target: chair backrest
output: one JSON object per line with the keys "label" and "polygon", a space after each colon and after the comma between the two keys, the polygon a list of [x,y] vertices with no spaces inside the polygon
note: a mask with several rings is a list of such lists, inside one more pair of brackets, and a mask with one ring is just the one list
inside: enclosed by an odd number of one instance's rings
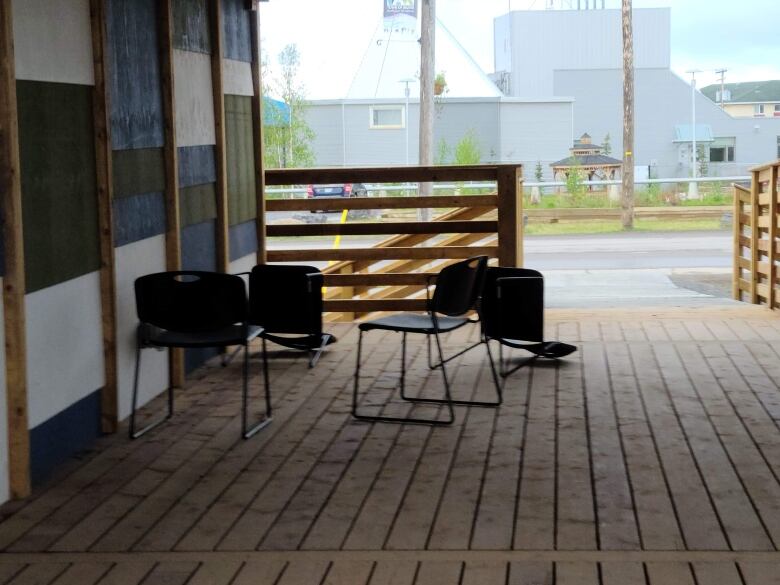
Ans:
{"label": "chair backrest", "polygon": [[436,279],[436,286],[429,308],[435,312],[450,316],[458,316],[466,313],[475,307],[480,294],[488,259],[487,256],[476,256],[463,261],[452,264],[442,269]]}
{"label": "chair backrest", "polygon": [[317,335],[322,333],[322,313],[323,305],[322,296],[323,276],[319,269],[311,266],[291,265],[257,265],[251,271],[249,281],[250,298],[249,319],[250,323],[262,326],[270,333],[306,334]]}
{"label": "chair backrest", "polygon": [[[491,267],[487,269],[480,304],[480,315],[484,332],[487,337],[495,339],[510,339],[539,342],[544,341],[544,283],[542,274],[536,270],[523,268]],[[502,282],[500,298],[498,292],[498,281],[505,278],[518,279]]]}
{"label": "chair backrest", "polygon": [[175,271],[150,274],[137,278],[135,282],[136,307],[139,320],[167,330],[181,332],[195,332],[212,331],[238,323],[246,322],[247,315],[246,287],[241,277],[228,274],[198,271]]}

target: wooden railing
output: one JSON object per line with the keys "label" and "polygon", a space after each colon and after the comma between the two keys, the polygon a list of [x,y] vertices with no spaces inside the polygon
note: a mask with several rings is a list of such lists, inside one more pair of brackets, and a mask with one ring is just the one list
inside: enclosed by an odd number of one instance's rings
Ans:
{"label": "wooden railing", "polygon": [[358,235],[394,235],[371,247],[305,248],[272,249],[267,252],[268,262],[336,262],[323,270],[327,289],[324,308],[345,318],[377,311],[421,310],[425,308],[424,288],[429,275],[455,260],[485,254],[503,266],[522,266],[522,174],[520,165],[463,166],[270,170],[266,172],[266,185],[314,184],[496,181],[497,189],[494,194],[341,198],[266,200],[266,211],[327,211],[381,209],[414,209],[427,208],[449,210],[432,221],[390,222],[370,221],[358,223],[328,224],[267,225],[267,237]]}
{"label": "wooden railing", "polygon": [[750,189],[735,185],[734,210],[734,228],[733,295],[735,299],[768,306],[773,309],[780,308],[780,289],[777,278],[777,261],[780,256],[780,231],[778,227],[778,171],[780,167],[780,160],[751,170],[752,179]]}

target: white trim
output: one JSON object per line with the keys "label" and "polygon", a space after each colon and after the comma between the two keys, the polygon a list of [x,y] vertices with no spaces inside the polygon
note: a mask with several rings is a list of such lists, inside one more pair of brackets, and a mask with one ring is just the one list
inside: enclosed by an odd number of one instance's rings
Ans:
{"label": "white trim", "polygon": [[[382,130],[387,129],[404,129],[406,126],[406,122],[405,109],[403,105],[371,105],[369,108],[369,129],[378,129]],[[400,112],[401,118],[401,124],[375,124],[374,113],[379,111],[396,111]]]}

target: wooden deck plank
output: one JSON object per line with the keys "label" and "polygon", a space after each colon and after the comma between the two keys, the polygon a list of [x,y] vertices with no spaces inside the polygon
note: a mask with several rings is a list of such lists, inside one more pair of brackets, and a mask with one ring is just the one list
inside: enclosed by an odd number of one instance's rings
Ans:
{"label": "wooden deck plank", "polygon": [[200,564],[196,571],[186,583],[189,585],[232,585],[240,569],[242,569],[242,563],[234,559],[220,559],[218,560],[207,560]]}
{"label": "wooden deck plank", "polygon": [[686,439],[667,394],[667,390],[658,365],[654,359],[648,359],[652,354],[650,345],[645,343],[635,343],[630,346],[632,358],[639,382],[640,390],[651,428],[665,473],[687,548],[692,549],[717,550],[727,549],[728,545],[717,516],[710,502],[709,496],[703,484],[694,459],[688,447]]}
{"label": "wooden deck plank", "polygon": [[647,563],[646,568],[649,585],[696,585],[694,579],[691,566],[687,563],[678,563]]}
{"label": "wooden deck plank", "polygon": [[322,585],[366,585],[370,580],[374,567],[374,563],[367,561],[338,561],[333,563]]}
{"label": "wooden deck plank", "polygon": [[718,562],[713,563],[693,563],[693,570],[697,583],[701,584],[705,583],[708,585],[743,585],[743,580],[740,575],[736,566],[734,563]]}
{"label": "wooden deck plank", "polygon": [[289,563],[285,568],[280,577],[276,580],[275,585],[310,585],[315,583],[320,584],[327,574],[332,564],[324,561],[300,561]]}
{"label": "wooden deck plank", "polygon": [[507,585],[554,585],[554,575],[555,575],[553,563],[549,562],[513,562],[509,564],[508,571]]}
{"label": "wooden deck plank", "polygon": [[137,559],[131,562],[122,562],[115,564],[101,580],[99,585],[138,585],[143,582],[153,569],[155,565],[154,561]]}
{"label": "wooden deck plank", "polygon": [[420,563],[407,561],[405,562],[378,561],[376,565],[370,581],[368,585],[413,585]]}
{"label": "wooden deck plank", "polygon": [[780,585],[780,566],[778,563],[760,562],[740,562],[738,566],[743,577],[744,585]]}
{"label": "wooden deck plank", "polygon": [[183,562],[175,561],[165,561],[157,564],[154,568],[144,580],[144,585],[185,585],[199,568],[199,563],[187,561]]}
{"label": "wooden deck plank", "polygon": [[766,412],[773,421],[780,421],[780,393],[776,392],[780,384],[780,358],[770,345],[762,343],[750,343],[746,344],[724,344],[724,348],[732,361],[738,369]]}
{"label": "wooden deck plank", "polygon": [[463,572],[463,563],[451,561],[442,562],[430,561],[421,563],[415,581],[415,585],[459,585]]}
{"label": "wooden deck plank", "polygon": [[281,560],[271,560],[269,561],[248,561],[241,566],[231,585],[253,585],[269,583],[276,583],[279,577],[286,568],[287,563]]}
{"label": "wooden deck plank", "polygon": [[7,583],[6,585],[47,585],[51,583],[66,571],[71,566],[67,563],[61,563],[53,562],[51,563],[46,563],[30,564]]}
{"label": "wooden deck plank", "polygon": [[556,585],[600,585],[598,567],[597,563],[571,562],[561,562],[556,564]]}
{"label": "wooden deck plank", "polygon": [[93,585],[100,582],[112,567],[112,563],[97,563],[88,562],[74,564],[69,567],[56,580],[52,582],[52,585]]}
{"label": "wooden deck plank", "polygon": [[588,423],[598,526],[598,548],[605,550],[634,550],[640,547],[639,535],[630,485],[613,400],[613,395],[608,374],[605,344],[594,344],[582,347],[583,372],[586,396]]}
{"label": "wooden deck plank", "polygon": [[647,585],[645,572],[642,563],[628,562],[611,562],[609,563],[601,563],[600,567],[601,575],[601,585]]}
{"label": "wooden deck plank", "polygon": [[466,563],[464,569],[461,581],[461,585],[506,585],[508,565],[505,563]]}

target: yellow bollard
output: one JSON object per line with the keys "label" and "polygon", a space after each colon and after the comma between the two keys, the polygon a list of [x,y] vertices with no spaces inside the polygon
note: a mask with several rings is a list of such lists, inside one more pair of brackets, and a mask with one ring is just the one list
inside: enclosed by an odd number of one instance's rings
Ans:
{"label": "yellow bollard", "polygon": [[[339,248],[341,240],[341,234],[337,234],[335,238],[332,249],[336,250]],[[348,210],[344,209],[341,215],[340,224],[342,225],[346,224],[348,215]],[[332,266],[331,265],[336,262],[332,260],[333,261],[328,261],[328,266]],[[327,291],[327,287],[323,287],[322,293],[325,294]]]}

